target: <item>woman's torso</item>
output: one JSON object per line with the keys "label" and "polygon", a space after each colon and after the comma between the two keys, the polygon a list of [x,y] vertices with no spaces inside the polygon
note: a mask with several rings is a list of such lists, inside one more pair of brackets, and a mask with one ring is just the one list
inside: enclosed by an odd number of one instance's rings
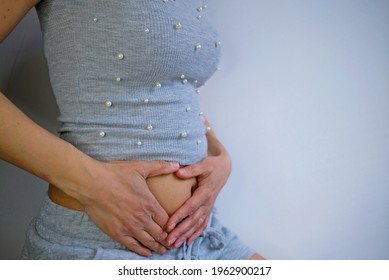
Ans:
{"label": "woman's torso", "polygon": [[45,51],[48,62],[51,82],[61,114],[59,118],[62,124],[60,131],[61,137],[68,141],[87,154],[101,161],[124,160],[160,160],[177,161],[183,165],[196,163],[207,155],[206,129],[203,122],[204,118],[199,104],[198,89],[217,69],[220,52],[217,34],[209,27],[207,7],[203,0],[180,1],[168,0],[109,1],[81,0],[76,1],[44,0],[37,7],[43,31]]}
{"label": "woman's torso", "polygon": [[[204,117],[199,104],[199,89],[217,69],[220,53],[220,44],[218,37],[209,24],[206,1],[198,0],[182,1],[146,0],[122,1],[78,0],[74,1],[44,0],[36,7],[41,22],[44,44],[53,90],[61,113],[59,120],[62,124],[59,130],[61,137],[95,159],[103,161],[122,160],[159,160],[176,161],[183,165],[193,164],[207,156],[207,143],[205,135]],[[148,180],[149,187],[165,209],[171,214],[189,197],[196,180],[179,180],[173,175],[155,177]]]}

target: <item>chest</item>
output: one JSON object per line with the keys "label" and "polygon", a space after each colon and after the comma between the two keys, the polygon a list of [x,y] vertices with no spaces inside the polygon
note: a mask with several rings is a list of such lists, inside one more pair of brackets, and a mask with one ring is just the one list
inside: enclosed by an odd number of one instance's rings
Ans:
{"label": "chest", "polygon": [[[141,81],[145,76],[160,80],[170,79],[185,73],[186,77],[198,80],[206,80],[216,70],[220,55],[217,34],[210,24],[206,5],[203,0],[180,1],[169,0],[101,1],[68,1],[46,0],[45,8],[47,15],[45,21],[46,40],[52,40],[51,44],[58,44],[58,49],[68,46],[77,57],[77,61],[82,69],[81,72],[90,76],[105,70],[118,69],[118,71],[130,71],[133,78]],[[58,32],[66,33],[66,36],[60,36]]]}

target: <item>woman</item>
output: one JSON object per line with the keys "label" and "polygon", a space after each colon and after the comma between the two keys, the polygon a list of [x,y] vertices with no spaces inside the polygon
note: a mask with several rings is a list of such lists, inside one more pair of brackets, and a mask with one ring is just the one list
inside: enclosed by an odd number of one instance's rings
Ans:
{"label": "woman", "polygon": [[50,182],[48,195],[37,218],[29,226],[23,258],[49,259],[261,259],[262,257],[241,243],[237,237],[220,224],[212,212],[216,197],[229,176],[231,165],[228,154],[211,129],[200,108],[197,96],[199,89],[217,68],[221,44],[206,20],[207,5],[202,1],[153,0],[149,1],[62,1],[58,0],[22,1],[5,0],[0,3],[0,41],[4,38],[30,9],[36,5],[41,24],[52,85],[61,114],[60,138],[49,133],[31,121],[2,95],[0,95],[0,157]]}

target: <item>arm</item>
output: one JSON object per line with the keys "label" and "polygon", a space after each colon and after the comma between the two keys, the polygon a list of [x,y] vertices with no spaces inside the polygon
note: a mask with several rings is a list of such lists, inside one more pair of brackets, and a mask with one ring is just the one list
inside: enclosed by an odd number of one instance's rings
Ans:
{"label": "arm", "polygon": [[168,234],[162,229],[169,217],[150,192],[145,181],[146,177],[175,172],[179,168],[179,164],[156,161],[152,162],[120,162],[104,163],[96,161],[78,150],[74,146],[41,128],[26,116],[8,100],[5,96],[0,93],[0,158],[9,162],[55,185],[69,195],[77,199],[83,206],[85,211],[100,228],[114,239],[125,245],[128,249],[145,256],[151,256],[151,250],[162,254],[166,252],[166,246],[165,239]]}
{"label": "arm", "polygon": [[[207,227],[210,215],[217,197],[222,188],[225,184],[231,172],[232,166],[230,157],[227,151],[219,140],[214,132],[211,130],[207,132],[208,150],[209,156],[199,163],[185,167],[176,172],[177,176],[184,179],[194,177],[198,177],[198,186],[191,198],[186,201],[183,206],[174,213],[169,219],[166,228],[169,233],[167,240],[168,243],[178,248],[186,239],[188,244],[194,241],[204,230]],[[205,125],[209,125],[207,120]]]}
{"label": "arm", "polygon": [[0,44],[7,36],[21,20],[26,14],[30,9],[40,2],[40,0],[2,0],[0,3]]}
{"label": "arm", "polygon": [[[146,177],[175,172],[179,168],[178,164],[163,162],[121,162],[105,163],[99,162],[82,153],[73,146],[40,127],[32,121],[10,102],[4,95],[0,93],[0,158],[9,162],[37,176],[58,187],[64,192],[78,200],[83,206],[86,212],[101,229],[114,239],[125,245],[128,249],[142,255],[149,256],[152,250],[161,253],[166,252],[165,241],[167,234],[162,228],[166,223],[169,217],[150,192],[145,181]],[[36,0],[0,0],[0,43],[7,36],[28,11],[40,1]]]}

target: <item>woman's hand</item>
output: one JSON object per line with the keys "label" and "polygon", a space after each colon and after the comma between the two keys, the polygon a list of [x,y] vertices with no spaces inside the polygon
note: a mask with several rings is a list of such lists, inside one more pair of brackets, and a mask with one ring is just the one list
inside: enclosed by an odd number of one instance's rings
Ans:
{"label": "woman's hand", "polygon": [[124,162],[119,162],[103,163],[102,167],[98,172],[92,186],[89,190],[87,195],[79,196],[77,198],[85,208],[85,211],[98,226],[108,235],[139,255],[147,256],[151,256],[151,251],[155,251],[162,255],[167,252],[167,245],[166,240],[167,234],[163,229],[169,217],[165,211],[150,192],[145,180],[146,178],[157,175],[173,173],[178,170],[179,166],[177,163],[171,163],[160,161],[134,161]]}
{"label": "woman's hand", "polygon": [[45,130],[32,121],[7,99],[4,95],[0,93],[0,159],[5,160],[45,180],[81,203],[85,211],[100,228],[111,237],[124,245],[130,250],[145,256],[150,256],[152,250],[162,254],[166,251],[167,244],[166,240],[167,234],[163,229],[168,219],[168,215],[150,192],[145,180],[147,177],[175,173],[179,168],[179,164],[160,161],[142,162],[136,161],[104,163],[97,161],[77,149],[71,144]]}
{"label": "woman's hand", "polygon": [[227,152],[224,150],[216,156],[209,156],[200,162],[196,164],[185,167],[177,171],[176,175],[183,179],[197,177],[198,181],[198,185],[193,194],[169,219],[166,228],[169,233],[167,240],[171,247],[179,248],[186,239],[188,245],[192,243],[204,230],[207,226],[216,199],[220,191],[226,182],[231,172],[231,161]]}

